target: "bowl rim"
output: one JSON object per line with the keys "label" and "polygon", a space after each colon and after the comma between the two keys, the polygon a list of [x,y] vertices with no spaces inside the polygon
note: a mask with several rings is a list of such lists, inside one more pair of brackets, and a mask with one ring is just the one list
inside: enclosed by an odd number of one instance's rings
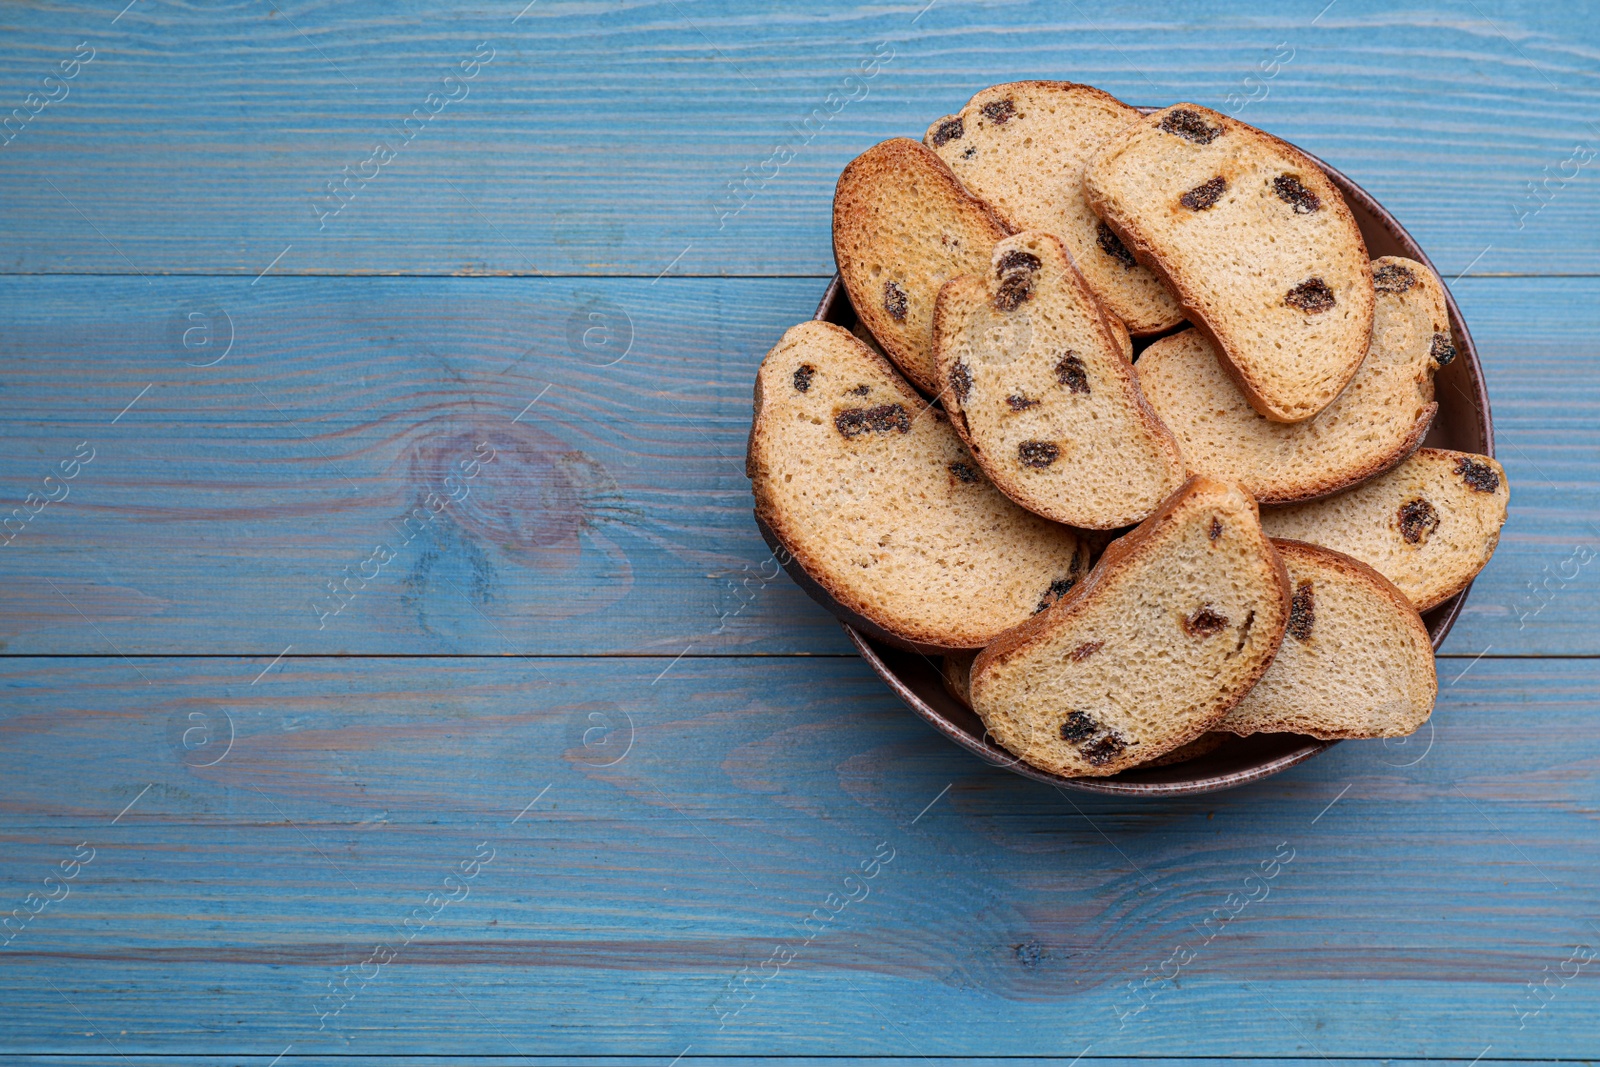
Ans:
{"label": "bowl rim", "polygon": [[974,736],[927,703],[884,659],[880,647],[847,623],[840,624],[860,655],[903,701],[944,736],[991,765],[1049,785],[1108,795],[1192,795],[1230,788],[1271,776],[1313,757],[1339,743],[1335,740],[1303,739],[1304,743],[1286,752],[1245,769],[1180,781],[1148,782],[1113,776],[1072,778],[1056,775],[1029,765],[1000,746],[989,741],[987,732],[981,737]]}
{"label": "bowl rim", "polygon": [[[939,711],[919,695],[884,658],[885,645],[843,619],[839,623],[858,652],[879,677],[918,715],[946,737],[988,763],[1042,783],[1089,793],[1141,796],[1177,796],[1198,794],[1231,788],[1266,778],[1314,757],[1340,742],[1293,735],[1272,735],[1303,742],[1251,766],[1186,780],[1142,781],[1122,777],[1138,773],[1138,767],[1114,776],[1071,778],[1033,768],[983,736],[976,736]],[[1338,187],[1348,203],[1359,206],[1409,257],[1426,265],[1440,277],[1461,367],[1470,391],[1462,394],[1474,411],[1480,454],[1494,457],[1493,423],[1486,383],[1474,341],[1448,284],[1419,244],[1387,209],[1347,175],[1312,153],[1291,145],[1311,159]],[[1424,614],[1435,654],[1452,628],[1473,586],[1470,581],[1462,590]],[[817,307],[813,319],[830,322],[843,305],[854,316],[839,273],[834,273]],[[1160,108],[1141,106],[1137,109],[1146,115]],[[1169,771],[1184,764],[1174,764],[1160,770]]]}

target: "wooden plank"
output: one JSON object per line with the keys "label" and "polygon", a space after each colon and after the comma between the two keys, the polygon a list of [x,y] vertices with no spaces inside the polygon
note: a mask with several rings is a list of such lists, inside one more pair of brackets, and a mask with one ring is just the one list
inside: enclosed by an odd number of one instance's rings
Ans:
{"label": "wooden plank", "polygon": [[[147,660],[137,675],[122,659],[6,659],[0,713],[0,884],[18,905],[81,846],[95,851],[66,890],[0,950],[5,1052],[80,1055],[132,1054],[389,1055],[645,1056],[838,1055],[868,1057],[1135,1056],[1442,1057],[1594,1057],[1600,994],[1590,966],[1537,1002],[1526,985],[1558,974],[1576,945],[1594,946],[1600,660],[1483,659],[1445,687],[1431,731],[1405,746],[1353,741],[1272,780],[1227,793],[1161,802],[1061,793],[979,763],[916,721],[858,661],[689,657],[680,660],[284,659],[260,680],[257,659]],[[378,944],[397,954],[366,969],[337,1017],[322,1021],[328,984],[369,959]],[[403,921],[432,894],[456,896],[421,926],[408,937]],[[808,938],[796,925],[823,902],[834,914]],[[779,945],[795,955],[783,966],[761,967]],[[462,860],[494,853],[462,881]]]}
{"label": "wooden plank", "polygon": [[[1317,1058],[1195,1057],[1143,1057],[1053,1056],[997,1057],[981,1056],[916,1056],[917,1067],[1068,1067],[1080,1061],[1085,1067],[1232,1067],[1242,1062],[1257,1067],[1325,1067],[1326,1061]],[[340,1067],[428,1067],[459,1062],[484,1063],[505,1067],[639,1067],[639,1057],[611,1056],[417,1056],[402,1054],[373,1057],[340,1055]],[[741,1056],[700,1056],[691,1052],[680,1060],[684,1067],[812,1067],[817,1061],[814,1057],[777,1055]],[[1526,1060],[1459,1057],[1422,1060],[1346,1058],[1339,1062],[1356,1067],[1512,1067]],[[127,1057],[111,1053],[96,1055],[10,1057],[9,1063],[42,1067],[121,1067],[142,1061],[137,1054]],[[267,1065],[273,1054],[264,1052],[257,1057],[184,1056],[178,1061],[189,1067],[235,1067],[242,1063]],[[906,1056],[829,1056],[828,1067],[904,1067]],[[299,1059],[292,1050],[279,1061],[285,1067],[295,1067],[309,1059]],[[670,1054],[658,1062],[669,1066]],[[652,1056],[644,1062],[655,1064]]]}
{"label": "wooden plank", "polygon": [[[1317,1058],[1195,1057],[1142,1057],[1054,1056],[997,1057],[981,1056],[916,1056],[917,1067],[1068,1067],[1080,1061],[1085,1067],[1232,1067],[1242,1062],[1257,1067],[1325,1067],[1326,1061]],[[340,1067],[432,1067],[459,1062],[484,1063],[505,1067],[639,1067],[640,1058],[621,1056],[491,1056],[405,1055],[339,1056]],[[777,1055],[741,1056],[700,1056],[691,1052],[680,1060],[684,1067],[812,1067],[817,1061],[814,1057]],[[1346,1058],[1339,1062],[1355,1067],[1508,1067],[1526,1060],[1459,1057],[1422,1060]],[[10,1057],[9,1063],[42,1067],[121,1067],[142,1061],[137,1054],[125,1058],[109,1052],[105,1055],[41,1056]],[[274,1058],[270,1052],[254,1056],[184,1056],[179,1061],[189,1067],[237,1067],[240,1063],[266,1065]],[[845,1055],[828,1057],[828,1067],[904,1067],[907,1057]],[[292,1050],[278,1062],[288,1067],[316,1060],[300,1058]],[[670,1067],[670,1053],[658,1061]],[[649,1057],[644,1062],[654,1064],[657,1058]]]}
{"label": "wooden plank", "polygon": [[[1215,1],[1183,7],[1129,2],[1039,10],[1029,5],[820,5],[801,13],[778,3],[652,2],[606,7],[474,3],[446,9],[410,0],[376,13],[350,4],[245,5],[224,10],[138,3],[117,18],[104,7],[71,2],[11,9],[0,59],[0,106],[23,107],[30,93],[68,94],[16,128],[0,152],[0,268],[21,272],[221,272],[253,277],[269,265],[285,273],[569,273],[812,274],[831,270],[828,206],[835,178],[849,158],[889,135],[920,136],[929,122],[996,79],[1065,77],[1095,84],[1137,103],[1195,100],[1265,126],[1342,167],[1399,215],[1447,272],[1594,273],[1600,189],[1594,178],[1597,27],[1555,5],[1503,4],[1442,17],[1368,0],[1244,11]],[[68,82],[42,82],[81,45],[95,54]],[[395,127],[420,109],[407,137]]]}
{"label": "wooden plank", "polygon": [[[0,340],[0,387],[8,404],[0,460],[7,514],[31,494],[69,494],[41,510],[0,552],[0,636],[11,653],[372,653],[578,654],[647,651],[849,652],[835,624],[776,571],[750,517],[751,497],[741,468],[755,364],[787,326],[808,316],[823,280],[613,280],[597,286],[558,280],[314,279],[10,279],[0,280],[9,329]],[[1600,281],[1468,280],[1456,286],[1487,363],[1502,458],[1512,478],[1511,522],[1447,649],[1455,653],[1600,654],[1593,554],[1600,551],[1600,381],[1593,373],[1594,337],[1600,336]],[[401,520],[485,441],[497,456],[460,490],[470,494],[407,535]],[[43,482],[83,444],[93,458],[70,482]],[[590,314],[610,323],[609,348],[595,329]],[[388,564],[372,554],[379,543],[396,553]],[[342,602],[326,586],[349,581]]]}
{"label": "wooden plank", "polygon": [[[62,490],[42,483],[84,440],[95,458],[4,548],[6,621],[12,650],[87,650],[274,651],[549,653],[714,648],[849,650],[837,627],[773,569],[753,522],[742,464],[754,364],[786,326],[809,316],[820,282],[610,282],[605,289],[547,280],[220,281],[8,279],[3,302],[17,314],[3,342],[8,484],[17,497]],[[198,358],[171,338],[185,308],[210,308],[219,333]],[[604,346],[589,315],[606,316],[617,332]],[[483,460],[472,479],[460,479],[459,463]],[[141,558],[167,573],[139,577]],[[225,612],[232,637],[213,624]]]}

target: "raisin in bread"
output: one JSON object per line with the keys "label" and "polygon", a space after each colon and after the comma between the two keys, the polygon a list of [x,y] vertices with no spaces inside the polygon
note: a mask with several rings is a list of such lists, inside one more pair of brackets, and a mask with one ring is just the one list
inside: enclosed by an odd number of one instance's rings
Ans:
{"label": "raisin in bread", "polygon": [[1102,142],[1140,117],[1139,112],[1099,89],[1066,81],[1025,81],[992,86],[973,96],[959,113],[942,118],[929,127],[923,142],[943,159],[966,188],[990,204],[997,216],[1013,230],[1040,230],[1060,237],[1092,290],[1131,332],[1145,337],[1178,326],[1185,316],[1175,296],[1157,275],[1137,263],[1113,232],[1093,213],[1084,197],[1081,178],[1085,162]]}
{"label": "raisin in bread", "polygon": [[[1230,735],[1226,732],[1211,731],[1160,756],[1137,765],[1141,768],[1153,768],[1171,765],[1197,758],[1218,749]],[[971,668],[976,657],[976,653],[962,653],[943,657],[941,671],[946,690],[966,707],[971,708],[970,685]]]}
{"label": "raisin in bread", "polygon": [[1328,547],[1368,564],[1399,588],[1419,612],[1428,610],[1465,588],[1490,559],[1506,517],[1509,489],[1503,469],[1491,457],[1424,447],[1389,472],[1352,489],[1311,503],[1263,510],[1263,525],[1273,537],[1290,538]]}
{"label": "raisin in bread", "polygon": [[977,657],[971,677],[972,704],[994,739],[1032,765],[1061,775],[1109,775],[1159,757],[1211,730],[1262,676],[1281,642],[1289,611],[1289,589],[1283,564],[1259,525],[1256,503],[1238,486],[1194,477],[1133,532],[1113,542],[1084,582],[1045,612],[1000,636]]}
{"label": "raisin in bread", "polygon": [[1425,264],[1387,256],[1372,263],[1377,290],[1371,347],[1361,367],[1341,394],[1315,417],[1296,423],[1272,422],[1255,411],[1218,364],[1215,347],[1195,329],[1155,341],[1142,355],[1137,369],[1146,398],[1179,442],[1190,471],[1220,478],[1234,477],[1264,505],[1300,502],[1344,489],[1395,466],[1420,445],[1435,415],[1433,372],[1455,358],[1443,285]]}
{"label": "raisin in bread", "polygon": [[984,271],[993,245],[1009,232],[984,203],[969,194],[934,153],[915,141],[898,137],[875,146],[851,162],[838,179],[833,208],[833,235],[836,263],[856,314],[901,371],[926,393],[936,392],[932,345],[932,322],[936,296],[946,280],[956,275]]}
{"label": "raisin in bread", "polygon": [[1072,531],[1021,510],[988,482],[961,444],[943,412],[922,400],[891,366],[842,328],[817,321],[791,327],[758,371],[747,463],[759,519],[843,618],[869,622],[874,633],[904,647],[937,651],[979,647],[1063,595],[1088,570],[1088,551]]}
{"label": "raisin in bread", "polygon": [[1438,689],[1430,635],[1412,604],[1394,585],[1370,567],[1346,555],[1301,541],[1273,540],[1287,568],[1292,594],[1286,636],[1268,672],[1220,724],[1219,729],[1242,735],[1263,732],[1289,732],[1325,739],[1394,737],[1412,734],[1430,715]]}
{"label": "raisin in bread", "polygon": [[941,397],[955,427],[991,480],[1008,496],[1037,514],[1078,527],[1109,530],[1138,522],[1155,510],[1184,481],[1184,460],[1177,443],[1145,401],[1137,375],[1107,317],[1060,241],[1050,234],[1027,231],[996,244],[990,269],[980,276],[963,276],[946,283],[939,296],[933,328]]}
{"label": "raisin in bread", "polygon": [[1310,158],[1288,144],[1233,119],[1193,104],[1180,104],[1146,116],[1109,139],[1085,167],[1084,185],[1088,203],[1123,240],[1138,261],[1152,267],[1172,285],[1192,322],[1215,342],[1224,365],[1254,408],[1273,421],[1296,422],[1314,416],[1333,401],[1360,366],[1370,339],[1375,294],[1363,238],[1339,191]]}

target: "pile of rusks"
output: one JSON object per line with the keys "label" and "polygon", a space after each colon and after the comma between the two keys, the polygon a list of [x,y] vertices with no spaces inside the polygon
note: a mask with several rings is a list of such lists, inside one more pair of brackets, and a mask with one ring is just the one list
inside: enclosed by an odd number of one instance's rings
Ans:
{"label": "pile of rusks", "polygon": [[1406,736],[1427,720],[1438,692],[1432,646],[1420,614],[1462,590],[1489,560],[1507,512],[1508,488],[1502,467],[1486,456],[1419,447],[1435,415],[1433,373],[1456,357],[1443,284],[1425,264],[1391,256],[1372,261],[1340,189],[1304,153],[1216,111],[1183,103],[1146,115],[1093,88],[1058,81],[995,85],[929,128],[923,140],[889,139],[850,162],[836,185],[834,256],[859,323],[854,332],[817,320],[792,327],[765,358],[758,375],[747,466],[763,531],[802,568],[819,598],[872,637],[945,658],[946,683],[981,716],[990,737],[1035,768],[1075,777],[1195,758],[1231,735],[1286,731],[1325,739]]}

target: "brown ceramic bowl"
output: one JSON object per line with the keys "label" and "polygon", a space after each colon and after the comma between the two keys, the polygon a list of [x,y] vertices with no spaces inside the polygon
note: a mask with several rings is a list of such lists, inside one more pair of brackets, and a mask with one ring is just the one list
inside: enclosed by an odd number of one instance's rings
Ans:
{"label": "brown ceramic bowl", "polygon": [[[990,763],[1059,787],[1098,793],[1144,795],[1184,795],[1223,789],[1262,779],[1319,754],[1336,743],[1292,734],[1268,734],[1229,739],[1211,753],[1189,761],[1153,769],[1134,769],[1110,777],[1068,778],[1041,771],[1026,764],[988,738],[980,718],[945,689],[937,659],[897,647],[870,633],[858,622],[843,622],[847,634],[876,673],[917,713],[948,738]],[[1492,421],[1483,375],[1472,338],[1453,298],[1447,294],[1450,320],[1459,357],[1435,376],[1437,415],[1425,441],[1427,446],[1493,455]],[[1372,258],[1398,254],[1433,266],[1424,251],[1383,207],[1345,175],[1312,156],[1342,192],[1359,225]],[[849,328],[855,324],[855,314],[839,278],[834,276],[814,317]],[[1470,586],[1423,616],[1436,648],[1443,642],[1470,591]],[[808,591],[838,614],[845,614],[813,582],[801,581]]]}

